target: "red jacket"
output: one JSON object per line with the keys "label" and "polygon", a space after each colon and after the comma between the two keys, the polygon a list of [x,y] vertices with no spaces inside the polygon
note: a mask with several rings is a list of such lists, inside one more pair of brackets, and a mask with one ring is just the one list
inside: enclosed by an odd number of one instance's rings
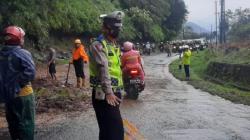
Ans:
{"label": "red jacket", "polygon": [[129,70],[133,69],[137,69],[140,73],[140,74],[144,81],[144,72],[142,66],[141,57],[139,52],[134,50],[132,50],[124,53],[123,54],[121,58],[122,62],[122,70],[124,74],[127,74]]}

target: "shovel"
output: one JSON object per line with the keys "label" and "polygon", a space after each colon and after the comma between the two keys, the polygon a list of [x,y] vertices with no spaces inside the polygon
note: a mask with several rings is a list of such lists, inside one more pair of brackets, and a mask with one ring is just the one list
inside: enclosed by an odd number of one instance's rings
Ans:
{"label": "shovel", "polygon": [[67,86],[68,85],[68,81],[69,75],[71,64],[69,63],[67,74],[66,80],[64,86]]}

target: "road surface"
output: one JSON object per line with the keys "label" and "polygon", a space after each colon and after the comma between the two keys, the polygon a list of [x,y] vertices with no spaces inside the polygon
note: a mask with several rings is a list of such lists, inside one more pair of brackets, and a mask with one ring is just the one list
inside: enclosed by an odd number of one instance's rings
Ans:
{"label": "road surface", "polygon": [[[147,89],[141,94],[139,101],[124,100],[124,101],[121,107],[122,116],[130,121],[138,127],[140,131],[147,140],[250,140],[250,107],[244,105],[234,104],[219,97],[210,95],[209,93],[198,90],[189,85],[174,78],[168,71],[168,64],[176,58],[167,58],[166,55],[158,55],[156,56],[145,57],[146,83]],[[87,112],[84,112],[80,117],[60,123],[39,131],[36,135],[37,140],[98,140],[98,128],[93,109],[91,109]]]}

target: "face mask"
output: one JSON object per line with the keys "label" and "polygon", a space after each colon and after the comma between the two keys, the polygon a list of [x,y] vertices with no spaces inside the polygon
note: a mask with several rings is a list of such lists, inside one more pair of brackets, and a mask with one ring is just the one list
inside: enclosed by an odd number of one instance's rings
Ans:
{"label": "face mask", "polygon": [[112,31],[111,29],[110,35],[114,38],[118,38],[120,31],[119,29],[113,29]]}

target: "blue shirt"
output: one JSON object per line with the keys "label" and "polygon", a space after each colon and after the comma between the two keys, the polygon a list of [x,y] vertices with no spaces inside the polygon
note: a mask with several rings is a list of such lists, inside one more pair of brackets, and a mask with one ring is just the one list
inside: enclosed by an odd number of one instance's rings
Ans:
{"label": "blue shirt", "polygon": [[26,50],[23,49],[19,46],[6,46],[1,49],[0,54],[0,98],[1,98],[5,101],[12,99],[19,93],[21,88],[25,86],[35,78],[35,65],[32,58],[31,54]]}

